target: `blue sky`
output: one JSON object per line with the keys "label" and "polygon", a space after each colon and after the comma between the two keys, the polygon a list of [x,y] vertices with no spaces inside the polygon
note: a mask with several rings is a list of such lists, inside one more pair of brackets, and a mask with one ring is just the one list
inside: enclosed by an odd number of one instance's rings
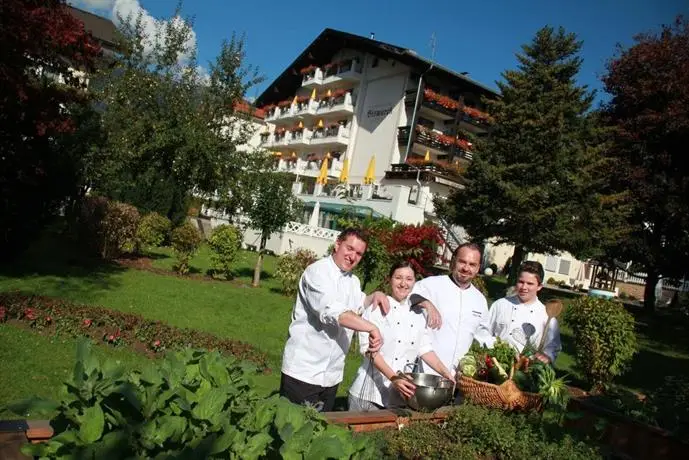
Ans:
{"label": "blue sky", "polygon": [[[596,89],[601,89],[600,75],[605,71],[605,61],[615,54],[615,44],[630,45],[635,34],[646,31],[657,31],[661,24],[670,24],[678,13],[689,15],[689,3],[682,0],[524,0],[520,1],[498,0],[483,2],[387,0],[376,3],[360,0],[306,2],[214,0],[187,0],[183,7],[184,16],[193,16],[200,64],[205,65],[216,56],[221,42],[234,32],[246,34],[247,62],[259,66],[267,81],[247,96],[256,96],[326,27],[366,36],[375,31],[376,39],[412,49],[426,57],[431,56],[430,37],[434,32],[436,39],[436,62],[457,71],[467,71],[472,78],[494,89],[502,71],[516,66],[515,54],[522,44],[530,41],[538,29],[546,25],[564,26],[567,31],[575,32],[584,42],[582,54],[584,64],[578,77],[580,82]],[[152,17],[171,16],[177,2],[173,0],[72,0],[77,5],[106,16],[112,15],[113,6],[126,7],[142,6]]]}

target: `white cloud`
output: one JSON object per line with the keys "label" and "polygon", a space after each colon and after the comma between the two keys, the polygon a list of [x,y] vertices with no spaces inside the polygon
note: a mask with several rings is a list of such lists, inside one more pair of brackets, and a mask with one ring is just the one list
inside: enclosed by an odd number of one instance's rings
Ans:
{"label": "white cloud", "polygon": [[[147,10],[143,8],[138,0],[76,0],[76,4],[90,10],[108,11],[112,19],[116,25],[120,25],[118,16],[120,16],[125,20],[131,15],[132,20],[136,20],[141,12],[142,25],[147,38],[144,49],[148,52],[152,51],[156,37],[158,32],[160,32],[159,39],[164,40],[164,23],[151,15]],[[186,53],[181,53],[178,59],[181,65],[188,61],[196,47],[196,34],[192,29],[190,36],[184,47],[188,50]],[[172,19],[175,26],[183,26],[184,20],[178,16]]]}
{"label": "white cloud", "polygon": [[[126,20],[131,15],[132,20],[135,20],[141,12],[142,26],[147,38],[145,42],[145,50],[149,52],[153,49],[155,38],[159,34],[159,39],[165,41],[165,36],[164,25],[163,21],[156,19],[146,10],[141,6],[138,0],[114,0],[112,8],[112,16],[115,23],[119,25],[118,15]],[[179,62],[183,63],[188,61],[196,47],[196,34],[192,29],[190,36],[184,47],[189,51],[179,55]],[[184,20],[178,16],[172,19],[174,26],[179,27],[184,25]]]}

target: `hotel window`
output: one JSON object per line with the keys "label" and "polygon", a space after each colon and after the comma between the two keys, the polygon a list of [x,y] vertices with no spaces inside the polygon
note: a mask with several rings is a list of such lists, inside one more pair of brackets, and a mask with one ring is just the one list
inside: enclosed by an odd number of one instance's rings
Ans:
{"label": "hotel window", "polygon": [[569,275],[570,268],[571,264],[571,261],[562,259],[560,262],[560,265],[558,273],[562,275]]}
{"label": "hotel window", "polygon": [[544,266],[545,271],[554,272],[552,273],[556,272],[557,268],[557,257],[553,256],[548,256],[546,257],[545,268]]}

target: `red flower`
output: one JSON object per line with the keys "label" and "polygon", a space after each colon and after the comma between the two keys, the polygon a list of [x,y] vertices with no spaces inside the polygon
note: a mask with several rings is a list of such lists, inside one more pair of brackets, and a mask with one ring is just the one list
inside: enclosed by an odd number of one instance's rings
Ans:
{"label": "red flower", "polygon": [[161,346],[161,342],[160,340],[156,340],[155,342],[154,340],[153,347],[157,348]]}
{"label": "red flower", "polygon": [[115,340],[115,336],[114,335],[110,335],[108,338],[108,342],[109,341],[111,342]]}
{"label": "red flower", "polygon": [[92,324],[92,320],[90,319],[84,319],[83,321],[83,325],[86,327],[88,327]]}
{"label": "red flower", "polygon": [[45,319],[46,322],[48,323],[52,322],[52,318],[50,316],[46,316]]}

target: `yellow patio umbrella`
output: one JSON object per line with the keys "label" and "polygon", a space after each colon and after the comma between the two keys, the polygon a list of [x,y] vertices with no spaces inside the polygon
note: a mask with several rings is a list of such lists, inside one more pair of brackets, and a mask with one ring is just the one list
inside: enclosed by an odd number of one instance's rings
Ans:
{"label": "yellow patio umbrella", "polygon": [[275,156],[279,156],[278,157],[282,155],[282,152],[278,151],[277,151],[273,152],[274,157]]}
{"label": "yellow patio umbrella", "polygon": [[296,105],[298,101],[298,96],[296,95],[295,94],[292,104]]}
{"label": "yellow patio umbrella", "polygon": [[430,162],[431,158],[430,157],[430,151],[428,150],[427,149],[425,154],[424,161],[425,162]]}
{"label": "yellow patio umbrella", "polygon": [[343,164],[341,172],[339,178],[339,182],[342,183],[347,183],[348,181],[349,175],[348,177],[349,169],[349,162],[348,158],[344,158]]}
{"label": "yellow patio umbrella", "polygon": [[331,157],[331,156],[330,152],[326,152],[325,158],[328,159],[332,158]]}
{"label": "yellow patio umbrella", "polygon": [[312,91],[310,99],[314,99],[315,101],[316,97],[316,90],[315,87]]}
{"label": "yellow patio umbrella", "polygon": [[325,185],[327,183],[328,169],[328,159],[324,157],[322,164],[319,174],[316,181],[319,184],[321,184]]}
{"label": "yellow patio umbrella", "polygon": [[301,121],[299,121],[298,127],[301,128],[303,128],[303,122]]}
{"label": "yellow patio umbrella", "polygon": [[296,151],[293,151],[291,155],[292,158],[296,158],[297,156]]}
{"label": "yellow patio umbrella", "polygon": [[331,89],[328,89],[327,92],[327,97],[328,97],[332,96],[332,93]]}
{"label": "yellow patio umbrella", "polygon": [[372,184],[375,180],[375,156],[374,154],[371,158],[364,177],[364,184]]}
{"label": "yellow patio umbrella", "polygon": [[318,128],[323,128],[324,126],[324,124],[323,119],[320,119],[317,124]]}

